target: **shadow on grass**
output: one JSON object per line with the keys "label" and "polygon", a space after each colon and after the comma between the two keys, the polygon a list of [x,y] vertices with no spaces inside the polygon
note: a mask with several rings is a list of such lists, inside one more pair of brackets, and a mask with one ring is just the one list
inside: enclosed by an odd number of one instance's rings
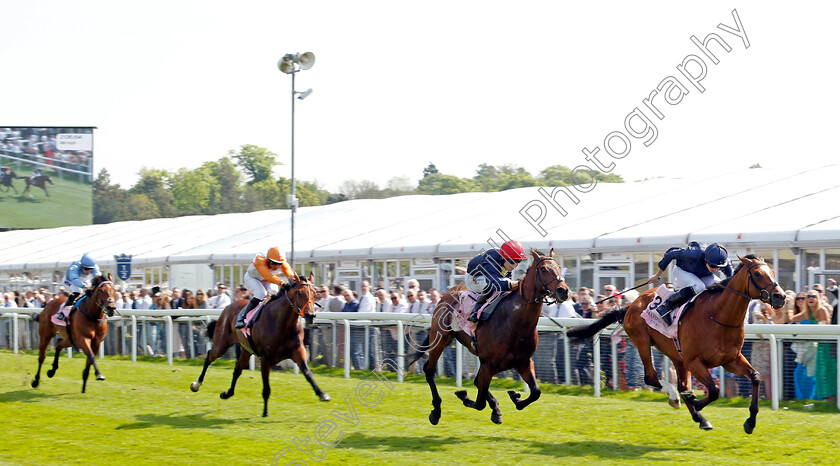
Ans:
{"label": "shadow on grass", "polygon": [[21,195],[17,197],[18,204],[19,203],[42,203],[43,201],[44,200],[36,198],[25,196],[26,195]]}
{"label": "shadow on grass", "polygon": [[191,429],[198,428],[221,429],[224,425],[235,424],[239,420],[231,419],[210,419],[205,417],[209,412],[185,415],[174,414],[139,414],[135,415],[136,422],[120,425],[115,428],[119,430],[141,429],[155,427],[162,425],[166,425],[177,428],[182,428]]}
{"label": "shadow on grass", "polygon": [[[627,442],[594,441],[581,441],[568,442],[548,443],[542,442],[534,442],[524,444],[523,453],[537,454],[558,457],[573,457],[596,456],[603,459],[612,459],[621,460],[643,458],[647,461],[658,460],[669,460],[669,458],[659,458],[648,456],[652,453],[676,451],[699,452],[703,449],[684,446],[678,446],[664,448],[646,445],[637,445]],[[487,440],[507,441],[511,439],[499,438],[491,438]]]}
{"label": "shadow on grass", "polygon": [[34,402],[51,396],[34,389],[24,389],[8,392],[0,393],[0,403],[9,402]]}
{"label": "shadow on grass", "polygon": [[427,436],[419,437],[415,436],[369,435],[363,432],[358,432],[345,436],[339,445],[339,448],[343,447],[355,449],[368,449],[380,451],[431,451],[444,450],[447,445],[458,444],[468,444],[475,440],[474,438],[467,438],[463,439],[452,436],[439,437],[433,436]]}

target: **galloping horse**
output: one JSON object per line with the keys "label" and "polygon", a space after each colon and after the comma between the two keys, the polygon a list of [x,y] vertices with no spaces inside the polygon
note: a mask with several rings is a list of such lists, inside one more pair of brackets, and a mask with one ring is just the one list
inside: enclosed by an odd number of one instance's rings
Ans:
{"label": "galloping horse", "polygon": [[0,175],[0,186],[6,187],[5,192],[8,192],[10,188],[14,189],[16,195],[18,192],[16,188],[12,183],[12,180],[19,178],[13,170],[9,170],[9,172],[5,174]]}
{"label": "galloping horse", "polygon": [[543,299],[552,295],[560,302],[567,300],[569,290],[554,259],[553,248],[549,256],[545,256],[532,249],[533,262],[526,273],[518,290],[502,298],[490,320],[478,322],[475,333],[477,350],[472,344],[471,338],[462,330],[454,330],[452,326],[459,304],[460,294],[465,288],[461,285],[448,289],[435,309],[429,334],[422,347],[413,354],[406,367],[428,352],[428,360],[424,366],[424,372],[432,393],[433,409],[428,417],[431,424],[437,425],[441,415],[441,400],[435,382],[436,363],[444,350],[455,338],[480,359],[481,364],[474,382],[479,391],[475,401],[469,399],[465,390],[456,393],[466,406],[482,411],[488,403],[492,410],[491,420],[498,425],[503,421],[497,399],[488,391],[493,375],[512,368],[520,374],[531,391],[527,399],[521,401],[519,392],[510,390],[508,394],[518,410],[522,410],[541,396],[536,379],[532,357],[538,345],[538,336],[536,328],[541,312]]}
{"label": "galloping horse", "polygon": [[263,383],[264,417],[268,416],[267,405],[270,393],[269,376],[272,367],[282,360],[291,358],[299,367],[321,401],[329,401],[331,397],[318,387],[306,362],[306,351],[303,345],[304,327],[299,320],[300,315],[305,318],[307,325],[311,324],[315,317],[314,298],[314,287],[311,283],[314,277],[311,273],[308,279],[295,275],[292,286],[286,291],[273,296],[268,303],[263,304],[262,315],[253,325],[251,331],[252,344],[240,329],[235,329],[235,320],[240,310],[247,304],[248,300],[239,300],[226,307],[217,321],[212,321],[207,327],[207,335],[214,343],[205,360],[202,372],[196,381],[192,382],[190,387],[193,392],[197,392],[203,383],[206,372],[211,363],[226,353],[231,346],[238,343],[243,349],[235,367],[230,388],[219,395],[223,400],[233,396],[236,383],[243,370],[248,364],[251,354],[259,357]]}
{"label": "galloping horse", "polygon": [[22,194],[27,194],[29,191],[31,186],[35,186],[44,190],[48,198],[49,194],[46,186],[46,182],[49,182],[50,184],[54,184],[50,176],[48,175],[39,175],[37,176],[30,176],[25,178],[26,186]]}
{"label": "galloping horse", "polygon": [[[672,360],[677,375],[680,394],[693,419],[701,429],[709,430],[714,427],[698,412],[718,398],[720,393],[708,369],[722,365],[729,372],[749,378],[752,383],[752,396],[749,410],[751,415],[744,423],[744,431],[750,435],[755,427],[758,408],[760,375],[740,352],[744,341],[744,319],[751,299],[759,299],[770,304],[777,309],[784,305],[785,294],[775,279],[773,271],[763,260],[753,255],[738,258],[742,260],[732,277],[701,292],[679,323],[678,333],[679,351],[674,341],[649,327],[641,315],[655,297],[655,289],[646,291],[630,305],[610,312],[593,324],[570,331],[568,337],[578,339],[589,338],[612,323],[623,321],[624,329],[637,349],[645,368],[645,383],[661,389],[651,358],[651,344]],[[690,373],[709,389],[706,399],[698,400],[688,387]]]}
{"label": "galloping horse", "polygon": [[76,346],[87,356],[87,361],[83,374],[82,392],[84,394],[91,364],[94,368],[96,380],[105,380],[96,363],[96,357],[99,347],[107,332],[108,324],[104,315],[113,316],[115,308],[115,289],[110,275],[94,277],[91,288],[84,296],[76,301],[77,310],[67,317],[67,326],[55,326],[50,319],[60,308],[66,300],[66,296],[60,296],[48,302],[40,315],[34,317],[39,323],[40,342],[38,368],[35,378],[30,385],[34,388],[39,385],[41,367],[45,357],[47,347],[54,336],[58,334],[59,338],[55,346],[55,355],[52,368],[46,372],[48,377],[53,377],[57,369],[61,350],[67,347]]}

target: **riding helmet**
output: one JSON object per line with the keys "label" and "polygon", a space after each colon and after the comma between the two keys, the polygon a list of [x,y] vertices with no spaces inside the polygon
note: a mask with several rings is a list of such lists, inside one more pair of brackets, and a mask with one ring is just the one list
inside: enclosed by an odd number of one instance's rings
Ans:
{"label": "riding helmet", "polygon": [[523,246],[517,241],[513,240],[509,240],[502,245],[499,252],[502,257],[507,260],[512,261],[522,261],[527,259]]}
{"label": "riding helmet", "polygon": [[712,243],[705,249],[705,260],[710,266],[719,268],[727,266],[728,261],[728,252],[724,247],[716,243]]}

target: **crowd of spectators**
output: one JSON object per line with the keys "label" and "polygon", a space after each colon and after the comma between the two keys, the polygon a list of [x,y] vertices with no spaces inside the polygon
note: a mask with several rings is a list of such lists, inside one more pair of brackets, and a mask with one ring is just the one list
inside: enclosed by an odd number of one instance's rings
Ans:
{"label": "crowd of spectators", "polygon": [[64,168],[72,169],[91,173],[91,167],[92,151],[62,150],[57,149],[56,135],[62,132],[67,132],[62,128],[7,128],[0,128],[0,154],[10,156],[18,159]]}

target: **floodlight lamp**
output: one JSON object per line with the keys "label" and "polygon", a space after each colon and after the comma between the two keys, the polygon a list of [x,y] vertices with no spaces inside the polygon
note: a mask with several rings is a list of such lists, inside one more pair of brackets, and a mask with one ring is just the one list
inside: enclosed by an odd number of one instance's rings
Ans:
{"label": "floodlight lamp", "polygon": [[305,91],[298,93],[300,94],[296,97],[300,100],[303,100],[313,92],[313,89],[311,88]]}

